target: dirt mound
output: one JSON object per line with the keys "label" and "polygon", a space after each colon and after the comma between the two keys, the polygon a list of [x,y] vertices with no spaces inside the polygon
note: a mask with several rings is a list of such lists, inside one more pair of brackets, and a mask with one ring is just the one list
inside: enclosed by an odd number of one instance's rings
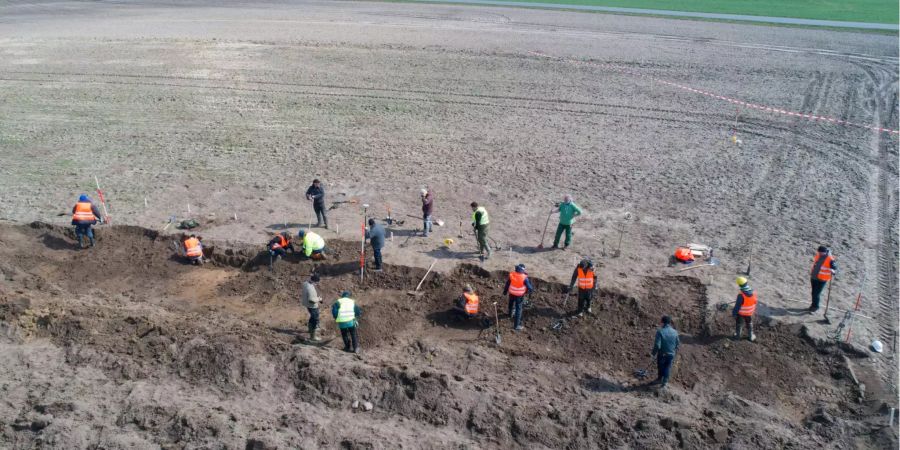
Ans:
{"label": "dirt mound", "polygon": [[[172,237],[136,227],[102,228],[95,249],[76,251],[70,230],[36,223],[29,226],[1,225],[0,355],[8,362],[0,372],[5,401],[0,407],[0,441],[13,448],[152,445],[174,448],[223,445],[230,448],[312,447],[379,448],[434,446],[584,448],[634,446],[647,448],[733,446],[814,448],[837,442],[842,446],[896,446],[896,437],[878,412],[883,400],[867,395],[859,402],[859,388],[840,348],[814,345],[797,326],[760,326],[758,343],[731,341],[731,318],[709,310],[704,285],[689,277],[646,278],[640,295],[601,289],[593,316],[572,318],[573,300],[563,309],[563,285],[533,277],[536,291],[525,314],[527,331],[513,334],[509,320],[501,317],[502,346],[493,344],[493,330],[479,320],[462,322],[449,313],[450,304],[467,283],[475,286],[490,317],[495,301],[503,317],[507,305],[501,294],[504,274],[468,264],[428,276],[421,296],[408,295],[426,271],[393,265],[359,283],[354,243],[328,242],[334,251],[328,260],[314,263],[289,257],[270,272],[259,248],[208,243],[210,265],[187,266],[172,252]],[[351,290],[363,309],[360,329],[363,355],[343,354],[331,320],[324,320],[327,339],[320,345],[303,345],[306,314],[298,304],[299,285],[312,270],[324,275],[319,291],[331,302],[341,290]],[[662,314],[672,315],[684,339],[671,388],[661,392],[634,380],[632,371],[650,366],[649,352],[656,323]]]}

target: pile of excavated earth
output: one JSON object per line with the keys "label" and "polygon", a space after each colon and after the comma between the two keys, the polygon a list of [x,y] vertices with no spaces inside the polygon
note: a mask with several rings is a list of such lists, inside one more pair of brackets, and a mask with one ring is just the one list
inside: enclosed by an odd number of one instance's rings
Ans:
{"label": "pile of excavated earth", "polygon": [[[39,223],[1,223],[0,228],[0,419],[0,441],[13,448],[336,448],[465,447],[592,448],[596,447],[681,448],[897,448],[896,432],[887,425],[878,376],[852,369],[865,355],[808,337],[803,326],[762,322],[756,344],[729,338],[733,323],[728,313],[709,308],[706,287],[691,277],[645,277],[638,292],[600,291],[592,316],[572,317],[573,302],[562,294],[565,285],[533,277],[536,290],[525,313],[526,332],[514,333],[504,315],[503,274],[466,264],[427,277],[418,296],[408,294],[425,275],[425,269],[390,265],[359,282],[358,243],[329,241],[333,253],[321,263],[287,258],[270,271],[259,247],[208,242],[209,262],[199,267],[185,264],[173,249],[173,236],[131,226],[99,227],[97,247],[77,251],[72,229]],[[331,320],[325,320],[324,341],[312,345],[305,340],[306,311],[299,304],[299,286],[313,270],[323,275],[319,290],[329,306],[341,290],[351,290],[361,307],[359,356],[345,352]],[[658,319],[671,314],[683,340],[671,385],[662,391],[646,384],[656,375],[649,354]],[[495,339],[496,329],[479,320],[460,321],[448,311],[467,282],[481,294],[483,310],[493,317],[493,301],[500,309],[500,344]],[[648,369],[650,379],[635,379],[635,371]]]}

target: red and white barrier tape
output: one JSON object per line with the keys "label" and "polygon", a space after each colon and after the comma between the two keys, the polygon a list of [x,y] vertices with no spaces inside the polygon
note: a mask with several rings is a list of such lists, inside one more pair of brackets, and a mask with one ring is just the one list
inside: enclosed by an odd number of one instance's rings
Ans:
{"label": "red and white barrier tape", "polygon": [[830,117],[798,112],[752,103],[702,90],[658,78],[642,73],[605,63],[586,62],[572,59],[559,58],[531,50],[530,54],[546,58],[570,62],[577,65],[585,65],[604,68],[627,74],[645,78],[668,86],[720,100],[730,103],[757,110],[817,121],[821,121],[840,125],[856,127],[889,134],[900,135],[900,130],[872,126]]}

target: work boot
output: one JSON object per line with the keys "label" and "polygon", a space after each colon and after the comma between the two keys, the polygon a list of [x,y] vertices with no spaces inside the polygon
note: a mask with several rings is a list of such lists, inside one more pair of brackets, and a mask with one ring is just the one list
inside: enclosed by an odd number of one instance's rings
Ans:
{"label": "work boot", "polygon": [[90,238],[89,237],[90,247],[94,247],[95,246],[95,242],[94,238]]}
{"label": "work boot", "polygon": [[359,349],[361,348],[357,347],[353,349],[353,353],[358,354],[359,354],[361,350]]}
{"label": "work boot", "polygon": [[743,328],[741,323],[737,323],[735,329],[734,339],[737,340],[741,339],[742,329]]}
{"label": "work boot", "polygon": [[754,342],[756,339],[756,337],[753,330],[753,326],[751,323],[748,328],[749,333],[748,334],[748,339],[750,342]]}
{"label": "work boot", "polygon": [[592,309],[593,308],[589,307],[587,309],[587,313],[592,315],[593,314]]}
{"label": "work boot", "polygon": [[310,339],[310,341],[316,342],[321,341],[321,339],[318,335],[317,333],[317,329],[314,327],[308,327]]}
{"label": "work boot", "polygon": [[520,326],[515,327],[515,331],[522,331],[526,328],[522,325],[518,325]]}

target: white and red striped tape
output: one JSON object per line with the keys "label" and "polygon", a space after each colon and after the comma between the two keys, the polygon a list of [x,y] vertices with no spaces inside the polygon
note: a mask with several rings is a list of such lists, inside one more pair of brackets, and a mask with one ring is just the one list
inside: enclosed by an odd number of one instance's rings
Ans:
{"label": "white and red striped tape", "polygon": [[557,58],[540,52],[532,51],[530,53],[541,57],[569,62],[576,64],[599,67],[609,69],[630,75],[642,77],[669,86],[679,89],[713,98],[752,109],[795,117],[847,126],[855,127],[897,135],[900,134],[900,130],[867,125],[836,118],[798,112],[752,103],[706,91],[677,83],[661,79],[642,73],[605,63],[586,62],[573,59]]}

